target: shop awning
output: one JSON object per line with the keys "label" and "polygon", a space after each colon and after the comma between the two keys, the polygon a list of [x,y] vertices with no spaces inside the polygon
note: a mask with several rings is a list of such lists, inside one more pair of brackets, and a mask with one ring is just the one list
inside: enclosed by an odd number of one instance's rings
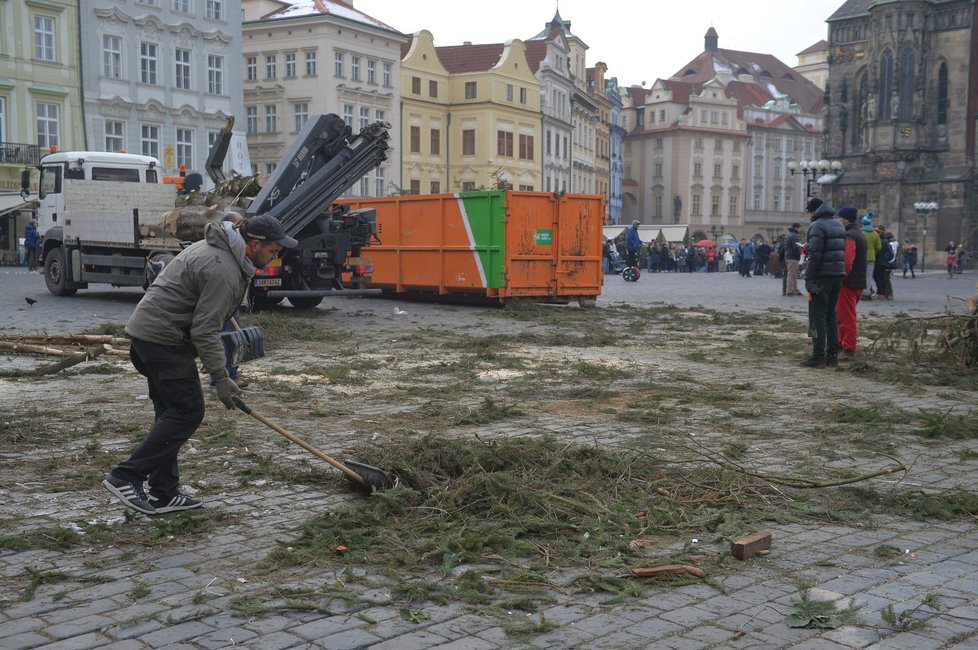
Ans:
{"label": "shop awning", "polygon": [[0,194],[0,216],[19,209],[33,202],[36,198],[36,196],[29,196],[26,200],[18,193],[16,194]]}

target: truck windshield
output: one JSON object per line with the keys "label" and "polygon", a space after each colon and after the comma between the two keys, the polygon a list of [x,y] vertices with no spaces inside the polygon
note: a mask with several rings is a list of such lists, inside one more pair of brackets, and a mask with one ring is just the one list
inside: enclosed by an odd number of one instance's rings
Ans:
{"label": "truck windshield", "polygon": [[116,168],[92,167],[92,180],[100,181],[140,182],[139,170],[131,168]]}

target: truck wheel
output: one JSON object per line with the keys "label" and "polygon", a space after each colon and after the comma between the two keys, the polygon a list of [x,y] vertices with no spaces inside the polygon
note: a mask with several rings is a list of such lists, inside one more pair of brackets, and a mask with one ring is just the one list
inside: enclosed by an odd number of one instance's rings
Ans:
{"label": "truck wheel", "polygon": [[322,302],[323,298],[321,295],[317,297],[309,297],[305,298],[291,297],[289,299],[290,303],[297,309],[311,309],[316,307]]}
{"label": "truck wheel", "polygon": [[63,248],[59,247],[51,249],[45,257],[44,266],[44,274],[46,286],[50,293],[59,296],[72,296],[77,292],[77,288],[67,286],[67,269],[65,261],[65,252]]}

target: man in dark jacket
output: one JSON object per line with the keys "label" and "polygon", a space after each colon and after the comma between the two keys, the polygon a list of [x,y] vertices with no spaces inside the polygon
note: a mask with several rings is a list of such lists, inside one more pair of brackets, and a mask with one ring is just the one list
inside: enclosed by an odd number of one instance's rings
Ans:
{"label": "man in dark jacket", "polygon": [[801,248],[799,231],[801,227],[801,223],[794,223],[789,227],[780,247],[780,254],[785,264],[785,272],[783,278],[783,295],[790,296],[797,296],[802,295],[797,286]]}
{"label": "man in dark jacket", "polygon": [[808,261],[805,276],[806,289],[809,295],[813,350],[811,357],[800,363],[804,367],[821,368],[838,365],[839,334],[836,307],[845,272],[845,229],[835,218],[835,211],[830,205],[817,198],[812,198],[806,207],[811,217],[811,223],[807,236],[807,247]]}
{"label": "man in dark jacket", "polygon": [[841,347],[840,360],[848,361],[853,358],[857,344],[858,330],[856,307],[866,287],[866,267],[867,243],[858,223],[856,207],[847,205],[839,209],[837,217],[845,229],[846,240],[845,259],[846,274],[840,292],[837,305],[839,337]]}
{"label": "man in dark jacket", "polygon": [[[195,357],[199,356],[206,371],[210,373],[220,400],[229,410],[240,390],[225,370],[225,352],[220,337],[221,328],[241,302],[255,272],[277,258],[283,247],[296,247],[297,241],[286,235],[280,221],[264,214],[246,221],[238,230],[229,223],[209,223],[205,228],[205,238],[184,249],[161,271],[134,310],[125,327],[130,343],[130,357],[135,369],[147,378],[149,395],[155,410],[155,421],[142,443],[133,451],[129,459],[114,467],[102,485],[127,507],[151,516],[198,508],[203,502],[179,492],[178,451],[197,429],[204,417],[204,401]],[[150,488],[149,499],[142,486],[147,480]]]}

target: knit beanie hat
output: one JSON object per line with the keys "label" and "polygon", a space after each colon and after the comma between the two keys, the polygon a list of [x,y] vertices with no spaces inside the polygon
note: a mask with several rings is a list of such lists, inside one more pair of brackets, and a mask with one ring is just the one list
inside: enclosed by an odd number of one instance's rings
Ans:
{"label": "knit beanie hat", "polygon": [[857,218],[858,210],[854,206],[846,205],[841,208],[837,211],[837,216],[842,218],[850,222],[855,222]]}
{"label": "knit beanie hat", "polygon": [[868,213],[862,217],[861,222],[862,225],[867,226],[871,225],[872,220],[874,215],[872,213]]}

